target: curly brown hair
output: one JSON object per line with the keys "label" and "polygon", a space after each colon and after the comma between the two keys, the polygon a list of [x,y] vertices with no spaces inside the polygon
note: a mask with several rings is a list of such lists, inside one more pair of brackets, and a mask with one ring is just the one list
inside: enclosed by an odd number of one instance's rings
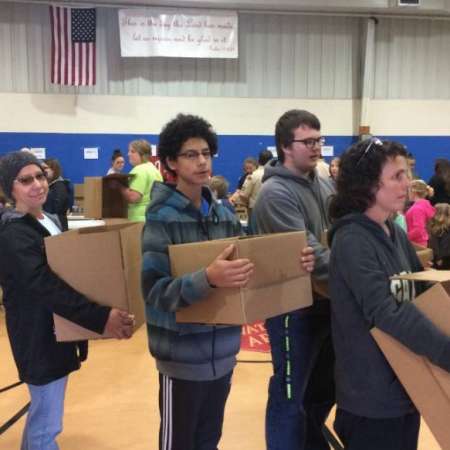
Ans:
{"label": "curly brown hair", "polygon": [[337,192],[330,202],[329,212],[331,220],[334,221],[345,215],[352,213],[363,213],[374,204],[376,193],[382,170],[388,159],[392,159],[398,156],[402,156],[406,158],[406,149],[402,144],[391,141],[385,141],[381,142],[378,138],[370,138],[352,145],[341,157],[339,168],[339,176],[337,179]]}

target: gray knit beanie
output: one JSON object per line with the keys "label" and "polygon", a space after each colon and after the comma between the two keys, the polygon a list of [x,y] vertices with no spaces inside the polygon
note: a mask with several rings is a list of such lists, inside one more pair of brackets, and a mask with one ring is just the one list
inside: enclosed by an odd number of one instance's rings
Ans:
{"label": "gray knit beanie", "polygon": [[0,186],[6,196],[10,199],[12,199],[12,191],[13,183],[21,169],[29,165],[34,164],[41,168],[41,163],[33,154],[28,151],[16,151],[7,154],[0,158]]}

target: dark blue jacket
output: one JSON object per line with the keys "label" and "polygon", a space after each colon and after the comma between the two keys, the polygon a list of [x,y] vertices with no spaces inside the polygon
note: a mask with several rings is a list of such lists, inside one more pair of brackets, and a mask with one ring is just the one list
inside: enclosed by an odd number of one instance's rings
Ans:
{"label": "dark blue jacket", "polygon": [[242,234],[239,220],[228,210],[213,198],[209,189],[204,188],[203,196],[210,204],[208,215],[204,216],[188,198],[174,188],[156,181],[151,194],[152,201],[147,211],[142,243],[143,261],[142,274],[143,294],[146,304],[146,313],[150,352],[156,358],[158,371],[168,376],[181,379],[201,381],[219,378],[230,372],[234,368],[236,361],[235,357],[240,347],[240,326],[218,327],[195,324],[178,324],[175,319],[175,311],[197,302],[204,301],[213,288],[208,284],[205,268],[193,273],[174,278],[171,274],[168,250],[169,245],[196,242],[235,236]]}

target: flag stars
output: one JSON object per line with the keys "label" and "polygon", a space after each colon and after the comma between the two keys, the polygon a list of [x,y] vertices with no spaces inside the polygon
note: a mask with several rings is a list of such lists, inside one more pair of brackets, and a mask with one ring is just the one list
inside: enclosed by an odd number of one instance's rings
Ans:
{"label": "flag stars", "polygon": [[72,42],[95,42],[96,36],[96,9],[72,9],[71,19],[72,35]]}

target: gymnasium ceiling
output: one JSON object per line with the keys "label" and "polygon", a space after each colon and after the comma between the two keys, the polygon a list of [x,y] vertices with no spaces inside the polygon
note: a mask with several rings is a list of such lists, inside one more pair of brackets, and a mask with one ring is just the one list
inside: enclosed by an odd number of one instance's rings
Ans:
{"label": "gymnasium ceiling", "polygon": [[[63,0],[56,3],[72,5],[122,6],[126,7],[137,6],[153,6],[234,9],[240,11],[270,12],[321,13],[356,14],[380,16],[432,16],[436,18],[450,16],[450,0],[420,0],[420,6],[398,6],[399,0],[106,0],[105,0]],[[31,3],[50,3],[49,0],[0,0],[0,2]]]}

